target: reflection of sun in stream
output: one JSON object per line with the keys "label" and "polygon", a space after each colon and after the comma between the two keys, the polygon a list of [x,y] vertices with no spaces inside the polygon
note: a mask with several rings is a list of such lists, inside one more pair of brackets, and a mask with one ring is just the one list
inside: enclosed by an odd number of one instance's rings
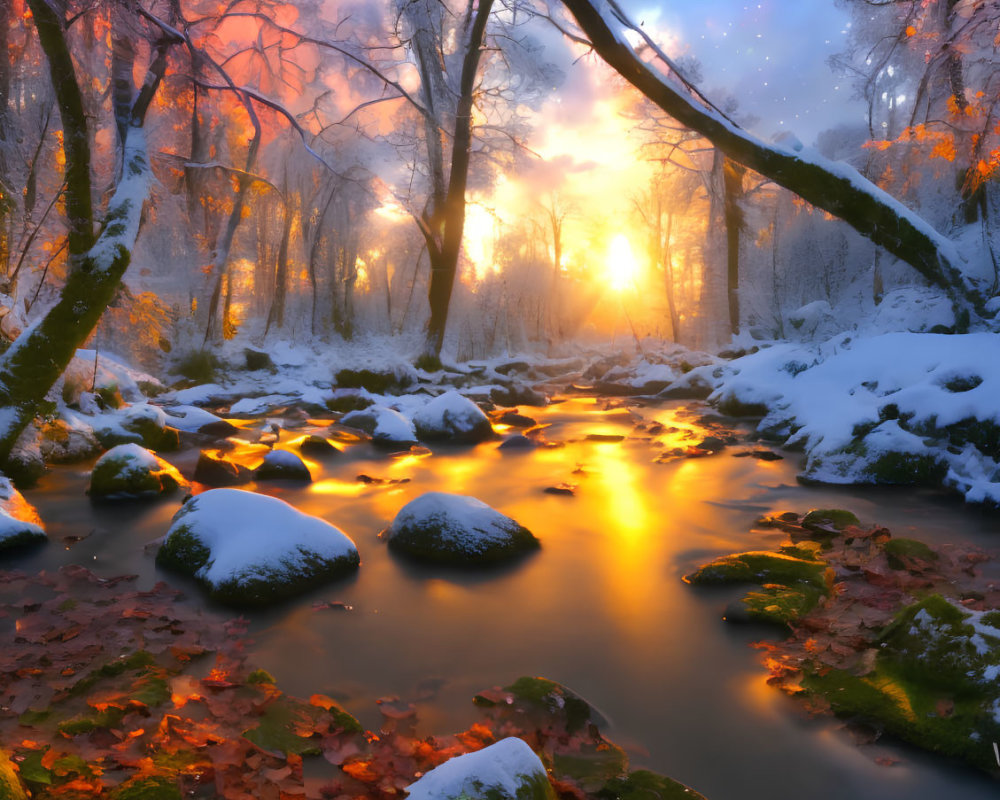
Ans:
{"label": "reflection of sun in stream", "polygon": [[594,474],[587,487],[594,493],[589,505],[588,519],[603,518],[603,523],[614,535],[608,543],[607,557],[613,568],[607,573],[611,579],[607,601],[618,613],[620,621],[635,632],[648,631],[642,610],[647,604],[647,594],[653,588],[635,577],[644,573],[642,566],[649,554],[644,539],[655,534],[646,495],[648,488],[641,484],[641,473],[632,462],[633,454],[620,443],[594,444],[588,462]]}

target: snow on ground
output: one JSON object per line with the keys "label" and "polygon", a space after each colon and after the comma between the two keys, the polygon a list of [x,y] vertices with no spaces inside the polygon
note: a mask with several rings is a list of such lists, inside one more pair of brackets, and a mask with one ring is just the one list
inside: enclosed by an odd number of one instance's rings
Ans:
{"label": "snow on ground", "polygon": [[481,750],[455,757],[428,772],[417,781],[406,788],[409,800],[453,800],[476,797],[496,797],[502,800],[515,800],[515,798],[544,796],[538,788],[549,784],[545,769],[539,758],[522,739],[509,737]]}
{"label": "snow on ground", "polygon": [[989,333],[958,335],[893,333],[855,339],[844,333],[821,344],[777,344],[727,364],[711,399],[725,407],[733,402],[766,405],[769,411],[757,428],[807,452],[806,477],[830,483],[896,482],[880,480],[880,470],[891,461],[908,469],[942,470],[945,484],[961,491],[969,501],[1000,503],[1000,375],[1000,337]]}
{"label": "snow on ground", "polygon": [[348,413],[339,421],[344,425],[357,428],[370,434],[374,441],[389,444],[401,444],[417,442],[417,435],[413,423],[404,415],[390,407],[378,405],[373,405],[365,409]]}
{"label": "snow on ground", "polygon": [[166,423],[170,426],[182,431],[191,432],[196,432],[206,425],[217,423],[223,421],[220,417],[196,406],[184,405],[170,406],[164,408]]}

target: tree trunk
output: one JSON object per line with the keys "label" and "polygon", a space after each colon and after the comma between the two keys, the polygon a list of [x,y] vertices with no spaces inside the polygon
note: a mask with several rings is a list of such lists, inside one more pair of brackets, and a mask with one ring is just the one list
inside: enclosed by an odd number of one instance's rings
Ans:
{"label": "tree trunk", "polygon": [[440,356],[463,237],[465,214],[465,195],[468,179],[472,130],[472,114],[475,84],[486,28],[493,0],[480,0],[473,23],[463,61],[460,84],[460,93],[456,113],[450,176],[442,217],[443,233],[440,246],[433,236],[426,235],[431,266],[431,273],[428,294],[430,311],[425,348],[425,354],[436,358]]}
{"label": "tree trunk", "polygon": [[[129,129],[126,136],[122,176],[109,203],[100,237],[80,250],[93,226],[93,218],[78,216],[89,213],[90,206],[78,196],[66,209],[71,218],[70,248],[75,268],[71,270],[57,303],[38,324],[26,331],[0,358],[0,406],[3,410],[0,432],[0,462],[6,463],[19,436],[32,420],[38,405],[65,369],[78,347],[94,330],[102,314],[117,292],[137,237],[151,176],[143,125],[145,114],[165,72],[168,43],[159,45],[143,86],[131,108]],[[77,80],[61,22],[45,0],[28,0],[39,29],[40,42],[59,86],[57,99],[64,128],[87,141],[87,129]],[[89,202],[90,149],[77,144],[66,148],[66,174],[75,176],[77,195],[85,182]],[[78,158],[86,158],[83,164],[73,161]]]}
{"label": "tree trunk", "polygon": [[739,203],[743,192],[743,180],[746,170],[739,164],[727,158],[723,163],[723,184],[724,214],[727,244],[727,285],[728,303],[731,332],[735,335],[740,332],[740,301],[739,297],[740,257],[740,236],[743,226],[743,213]]}
{"label": "tree trunk", "polygon": [[682,124],[702,135],[731,159],[750,168],[795,193],[812,204],[840,218],[863,235],[913,267],[931,283],[945,290],[955,307],[960,329],[967,327],[969,318],[981,309],[982,296],[962,273],[962,261],[953,243],[921,218],[845,164],[826,160],[817,154],[793,151],[762,142],[716,112],[703,105],[638,56],[627,42],[616,4],[581,0],[563,0],[602,58],[649,99]]}
{"label": "tree trunk", "polygon": [[289,245],[294,217],[292,205],[287,199],[287,194],[284,205],[285,211],[282,233],[275,268],[275,280],[274,291],[266,323],[264,335],[266,336],[273,324],[278,329],[283,328],[287,295],[288,274],[288,261]]}

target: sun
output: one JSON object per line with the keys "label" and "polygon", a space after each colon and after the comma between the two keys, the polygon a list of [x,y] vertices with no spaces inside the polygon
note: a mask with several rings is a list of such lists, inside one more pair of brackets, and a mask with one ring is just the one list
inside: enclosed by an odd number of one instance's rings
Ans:
{"label": "sun", "polygon": [[634,282],[638,269],[638,264],[628,239],[624,234],[618,234],[611,241],[608,248],[607,261],[607,268],[608,280],[611,288],[617,291],[622,291]]}

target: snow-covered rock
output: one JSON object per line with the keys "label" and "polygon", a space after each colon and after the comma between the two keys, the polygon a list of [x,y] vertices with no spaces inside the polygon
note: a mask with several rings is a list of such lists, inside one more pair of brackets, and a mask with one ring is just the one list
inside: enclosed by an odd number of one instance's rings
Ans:
{"label": "snow-covered rock", "polygon": [[437,397],[428,403],[413,416],[413,421],[418,437],[423,440],[445,440],[464,443],[475,443],[493,437],[494,433],[489,419],[476,404],[453,389]]}
{"label": "snow-covered rock", "polygon": [[282,450],[272,450],[264,456],[263,463],[254,470],[254,477],[258,480],[271,480],[280,479],[310,482],[312,478],[307,467],[300,457],[290,451]]}
{"label": "snow-covered rock", "polygon": [[137,444],[131,443],[116,446],[108,451],[96,462],[92,471],[89,492],[91,498],[108,500],[123,499],[143,499],[152,498],[188,485],[176,468]]}
{"label": "snow-covered rock", "polygon": [[36,510],[13,485],[9,479],[0,475],[0,552],[6,551],[47,541],[47,537]]}
{"label": "snow-covered rock", "polygon": [[166,424],[181,431],[193,433],[210,432],[214,433],[226,431],[233,433],[238,432],[238,428],[217,415],[196,406],[188,405],[176,405],[163,408]]}
{"label": "snow-covered rock", "polygon": [[473,497],[439,492],[428,492],[407,503],[397,514],[391,524],[382,534],[393,550],[417,559],[452,564],[487,564],[508,559],[540,547],[539,541],[532,533],[515,521]]}
{"label": "snow-covered rock", "polygon": [[1000,337],[990,333],[951,335],[920,333],[892,333],[856,339],[844,334],[818,345],[778,344],[727,364],[710,400],[723,408],[759,408],[764,416],[757,429],[767,436],[806,451],[805,478],[828,483],[942,483],[960,490],[969,501],[1000,505]]}
{"label": "snow-covered rock", "polygon": [[177,430],[167,426],[167,419],[163,410],[156,406],[142,402],[104,413],[95,419],[93,425],[95,434],[104,448],[109,448],[119,444],[134,443],[150,449],[166,451],[179,449],[179,440]]}
{"label": "snow-covered rock", "polygon": [[213,489],[191,498],[175,515],[156,560],[158,565],[190,575],[205,585],[214,599],[233,605],[258,606],[305,591],[312,587],[357,570],[360,560],[355,543],[337,528],[321,519],[302,513],[280,499],[235,489]]}
{"label": "snow-covered rock", "polygon": [[417,442],[417,435],[413,422],[399,412],[384,406],[374,405],[361,410],[350,412],[340,419],[340,424],[370,433],[373,443],[386,446],[408,445]]}
{"label": "snow-covered rock", "polygon": [[101,445],[92,428],[76,415],[67,410],[64,416],[44,423],[40,429],[39,448],[46,463],[70,463],[84,460],[101,451]]}
{"label": "snow-covered rock", "polygon": [[509,737],[480,750],[455,757],[428,772],[417,781],[406,788],[409,800],[454,800],[489,797],[493,800],[554,800],[555,795],[542,762],[526,743],[519,738]]}

